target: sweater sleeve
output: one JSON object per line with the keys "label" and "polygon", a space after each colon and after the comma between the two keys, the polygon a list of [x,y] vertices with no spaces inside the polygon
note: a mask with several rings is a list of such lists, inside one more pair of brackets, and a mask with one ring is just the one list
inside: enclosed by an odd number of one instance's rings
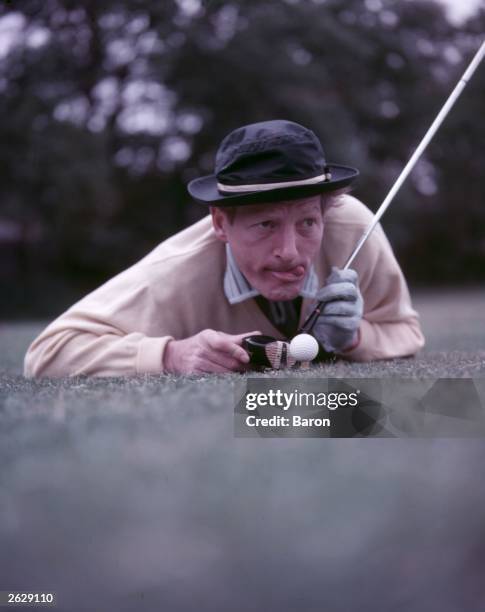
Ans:
{"label": "sweater sleeve", "polygon": [[162,372],[164,350],[168,341],[173,338],[169,335],[157,336],[153,334],[153,325],[160,311],[141,266],[135,266],[115,277],[77,303],[48,326],[33,342],[28,349],[24,363],[24,374],[28,377],[55,377],[80,375],[119,376]]}
{"label": "sweater sleeve", "polygon": [[356,261],[355,268],[359,274],[360,289],[364,300],[364,313],[360,328],[360,341],[356,347],[342,354],[346,358],[357,361],[364,361],[412,356],[424,346],[425,340],[422,333],[417,312],[413,309],[409,292],[405,279],[388,241],[381,227],[378,226],[364,247]]}

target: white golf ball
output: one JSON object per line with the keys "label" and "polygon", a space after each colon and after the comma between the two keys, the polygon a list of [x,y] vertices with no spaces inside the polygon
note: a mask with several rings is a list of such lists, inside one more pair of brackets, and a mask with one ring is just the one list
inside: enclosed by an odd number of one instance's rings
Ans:
{"label": "white golf ball", "polygon": [[317,340],[312,336],[308,334],[300,334],[295,336],[290,343],[289,352],[292,357],[298,361],[312,361],[317,355],[319,351],[319,346]]}

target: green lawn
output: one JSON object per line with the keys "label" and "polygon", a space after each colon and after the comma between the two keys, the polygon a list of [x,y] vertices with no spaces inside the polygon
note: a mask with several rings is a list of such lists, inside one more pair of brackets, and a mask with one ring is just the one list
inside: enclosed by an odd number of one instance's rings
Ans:
{"label": "green lawn", "polygon": [[[60,610],[169,611],[307,610],[332,612],[408,610],[483,611],[483,574],[485,554],[485,489],[483,482],[485,439],[269,439],[235,438],[233,434],[234,393],[244,380],[240,375],[195,377],[156,376],[121,379],[24,380],[20,375],[23,352],[42,325],[31,323],[1,325],[0,432],[0,591],[9,589],[57,591]],[[417,295],[417,300],[429,346],[417,359],[362,365],[340,363],[292,375],[361,377],[414,376],[485,377],[485,292]]]}

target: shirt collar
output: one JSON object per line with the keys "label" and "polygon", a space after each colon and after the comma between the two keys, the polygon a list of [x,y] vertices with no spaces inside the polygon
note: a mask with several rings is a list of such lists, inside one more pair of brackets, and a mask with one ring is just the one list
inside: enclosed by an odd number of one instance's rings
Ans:
{"label": "shirt collar", "polygon": [[[226,243],[226,268],[224,278],[224,292],[230,304],[237,304],[254,297],[260,295],[259,291],[251,286],[239,269],[235,260],[231,249],[228,243]],[[319,280],[312,264],[309,270],[299,294],[301,297],[315,299],[319,287]]]}

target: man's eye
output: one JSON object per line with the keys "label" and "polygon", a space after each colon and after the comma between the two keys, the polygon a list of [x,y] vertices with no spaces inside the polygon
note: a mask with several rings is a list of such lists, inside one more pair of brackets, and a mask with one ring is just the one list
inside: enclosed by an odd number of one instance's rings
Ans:
{"label": "man's eye", "polygon": [[316,221],[314,218],[308,218],[304,220],[304,223],[305,227],[311,227],[315,225]]}
{"label": "man's eye", "polygon": [[260,227],[264,229],[269,229],[273,227],[275,222],[267,220],[269,221],[263,221],[257,224]]}

